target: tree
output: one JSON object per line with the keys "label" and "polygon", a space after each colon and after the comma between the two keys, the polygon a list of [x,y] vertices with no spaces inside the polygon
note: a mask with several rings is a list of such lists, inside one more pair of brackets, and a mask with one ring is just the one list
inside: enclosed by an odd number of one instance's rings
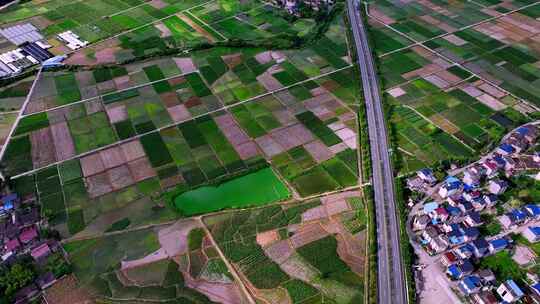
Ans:
{"label": "tree", "polygon": [[31,268],[26,267],[21,264],[14,264],[9,270],[3,273],[0,277],[0,286],[4,291],[7,296],[11,296],[18,290],[24,287],[32,281],[34,277],[34,273]]}

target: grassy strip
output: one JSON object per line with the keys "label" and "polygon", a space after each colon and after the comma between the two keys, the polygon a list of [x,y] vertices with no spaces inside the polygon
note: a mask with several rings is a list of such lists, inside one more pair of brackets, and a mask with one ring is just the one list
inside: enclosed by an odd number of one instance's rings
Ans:
{"label": "grassy strip", "polygon": [[373,190],[371,186],[367,186],[362,189],[363,193],[364,204],[367,208],[368,236],[368,245],[369,247],[367,261],[368,265],[367,276],[367,284],[368,288],[366,292],[367,298],[369,304],[376,304],[378,299],[377,278],[378,275],[377,270],[377,237],[376,232],[375,209]]}
{"label": "grassy strip", "polygon": [[396,178],[395,182],[398,216],[400,232],[400,239],[401,253],[403,265],[408,292],[409,302],[412,303],[416,303],[416,287],[414,283],[414,274],[412,270],[413,265],[415,262],[416,256],[413,248],[411,244],[406,230],[408,210],[406,204],[405,199],[408,195],[405,185],[407,179],[403,177],[401,178]]}

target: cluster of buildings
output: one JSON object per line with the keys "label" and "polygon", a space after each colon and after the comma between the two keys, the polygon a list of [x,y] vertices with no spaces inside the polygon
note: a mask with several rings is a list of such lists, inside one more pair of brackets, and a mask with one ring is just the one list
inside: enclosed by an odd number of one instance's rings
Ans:
{"label": "cluster of buildings", "polygon": [[[53,56],[47,49],[52,48],[40,33],[36,27],[29,23],[25,23],[0,29],[0,37],[1,35],[0,45],[8,46],[7,51],[0,53],[0,78],[18,74],[25,69],[51,58]],[[15,46],[13,48],[9,46]]]}
{"label": "cluster of buildings", "polygon": [[336,0],[271,0],[272,4],[281,7],[287,11],[288,13],[296,15],[300,13],[299,10],[302,4],[307,6],[314,10],[319,10],[323,7],[328,7],[334,4]]}
{"label": "cluster of buildings", "polygon": [[[522,169],[540,168],[540,157],[536,155],[520,155],[536,142],[539,130],[533,125],[526,125],[515,130],[488,157],[468,167],[458,176],[447,176],[440,184],[431,169],[422,169],[406,183],[411,190],[429,194],[433,200],[423,204],[413,217],[412,228],[418,241],[427,253],[440,258],[440,263],[452,285],[465,296],[469,297],[475,303],[481,304],[496,303],[513,303],[524,297],[535,299],[536,303],[540,303],[540,284],[535,281],[524,286],[506,278],[496,278],[491,269],[477,269],[480,259],[513,248],[513,240],[503,236],[482,236],[479,228],[487,224],[480,213],[493,213],[493,208],[498,202],[500,197],[510,185],[500,174],[510,177]],[[540,206],[532,203],[519,208],[512,209],[497,219],[505,229],[513,229],[525,224],[540,219]],[[533,242],[540,241],[540,226],[531,226],[522,231],[523,236]]]}
{"label": "cluster of buildings", "polygon": [[[0,29],[0,78],[16,75],[28,68],[38,64],[43,64],[56,57],[49,51],[52,47],[42,35],[36,27],[30,23],[24,23],[11,26]],[[85,46],[89,43],[83,40],[77,35],[71,31],[67,31],[57,35],[57,39],[65,44],[69,49],[75,50]]]}
{"label": "cluster of buildings", "polygon": [[[17,194],[10,194],[0,197],[0,265],[8,268],[19,261],[23,258],[30,257],[36,269],[46,269],[49,257],[55,254],[60,255],[63,259],[64,255],[60,243],[56,240],[44,237],[40,231],[41,225],[41,219],[39,209],[33,202],[33,200],[21,200]],[[39,271],[38,275],[32,283],[18,291],[15,295],[15,303],[27,303],[27,300],[53,284],[57,278],[51,271]]]}

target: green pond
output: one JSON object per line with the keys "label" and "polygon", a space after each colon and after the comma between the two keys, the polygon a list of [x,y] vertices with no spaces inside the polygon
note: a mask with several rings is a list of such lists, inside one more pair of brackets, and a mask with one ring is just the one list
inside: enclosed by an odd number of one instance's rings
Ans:
{"label": "green pond", "polygon": [[240,208],[250,206],[258,206],[285,199],[290,195],[288,188],[283,184],[270,168],[266,168],[231,180],[223,183],[217,186],[205,186],[189,191],[183,193],[175,198],[175,205],[183,214],[188,216],[198,214],[216,211],[228,208]]}

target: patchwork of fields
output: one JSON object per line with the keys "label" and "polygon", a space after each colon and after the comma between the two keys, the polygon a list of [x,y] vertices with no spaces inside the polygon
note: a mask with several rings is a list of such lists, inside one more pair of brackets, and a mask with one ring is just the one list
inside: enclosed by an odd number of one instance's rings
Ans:
{"label": "patchwork of fields", "polygon": [[[337,18],[318,42],[298,50],[271,51],[255,48],[213,48],[182,57],[167,57],[111,67],[79,68],[72,71],[48,71],[41,73],[20,121],[14,132],[4,158],[7,174],[18,177],[15,182],[17,191],[27,197],[36,197],[43,206],[42,213],[63,236],[82,236],[105,232],[123,223],[132,228],[148,224],[169,221],[183,214],[190,215],[234,207],[255,205],[309,196],[356,186],[358,177],[356,113],[350,108],[359,101],[360,91],[355,84],[341,18]],[[260,187],[261,201],[232,197],[217,204],[212,202],[195,207],[220,191],[223,187],[212,188],[212,184],[224,182],[223,189],[228,189],[227,181],[245,173],[230,183],[246,177],[246,183],[257,186],[256,175],[276,180],[270,188]],[[183,192],[190,203],[188,207],[174,197]],[[163,197],[162,193],[171,189],[173,193]],[[211,187],[191,190],[207,184]],[[266,191],[273,191],[277,195],[267,195]]]}
{"label": "patchwork of fields", "polygon": [[368,4],[371,36],[379,62],[379,70],[385,91],[385,99],[392,109],[391,123],[394,130],[394,138],[402,160],[401,173],[411,172],[446,159],[469,158],[499,139],[504,134],[518,125],[527,121],[538,109],[540,94],[537,90],[537,78],[540,74],[540,52],[538,42],[540,23],[537,19],[540,6],[533,1],[503,1],[445,2],[425,1],[398,4],[394,1],[377,1]]}
{"label": "patchwork of fields", "polygon": [[[14,189],[26,199],[39,201],[50,226],[61,233],[84,295],[98,298],[104,303],[247,303],[253,300],[271,303],[362,303],[366,217],[359,184],[360,170],[358,112],[362,94],[348,47],[345,22],[339,14],[320,36],[299,48],[267,50],[268,42],[292,39],[297,42],[319,27],[314,18],[287,18],[276,8],[260,1],[91,0],[70,2],[50,0],[38,5],[32,0],[1,16],[3,26],[25,19],[38,26],[51,42],[58,31],[73,30],[94,44],[70,55],[66,62],[72,67],[42,72],[11,138],[2,161],[6,174],[14,177]],[[531,1],[385,1],[369,1],[369,24],[393,135],[403,175],[448,159],[471,159],[509,130],[534,116],[539,98],[539,6]],[[33,81],[26,80],[0,92],[0,102],[6,127],[17,117],[8,111],[20,108]],[[240,39],[258,47],[233,45]],[[0,145],[4,142],[8,132],[0,132]],[[57,42],[52,52],[65,52]]]}
{"label": "patchwork of fields", "polygon": [[[9,139],[2,159],[3,173],[13,178],[13,189],[26,202],[36,202],[47,227],[59,233],[74,271],[45,292],[48,302],[72,304],[92,299],[102,303],[211,303],[239,304],[256,302],[279,303],[357,303],[364,298],[365,209],[359,188],[358,118],[356,110],[362,96],[349,52],[345,22],[339,8],[325,22],[319,14],[304,18],[290,17],[278,8],[260,0],[150,0],[99,0],[79,1],[35,0],[18,4],[1,14],[0,26],[6,27],[22,21],[34,24],[52,46],[52,54],[68,54],[65,68],[43,69],[36,78],[28,78],[0,90],[0,147]],[[56,39],[56,34],[70,29],[91,45],[71,53]]]}

